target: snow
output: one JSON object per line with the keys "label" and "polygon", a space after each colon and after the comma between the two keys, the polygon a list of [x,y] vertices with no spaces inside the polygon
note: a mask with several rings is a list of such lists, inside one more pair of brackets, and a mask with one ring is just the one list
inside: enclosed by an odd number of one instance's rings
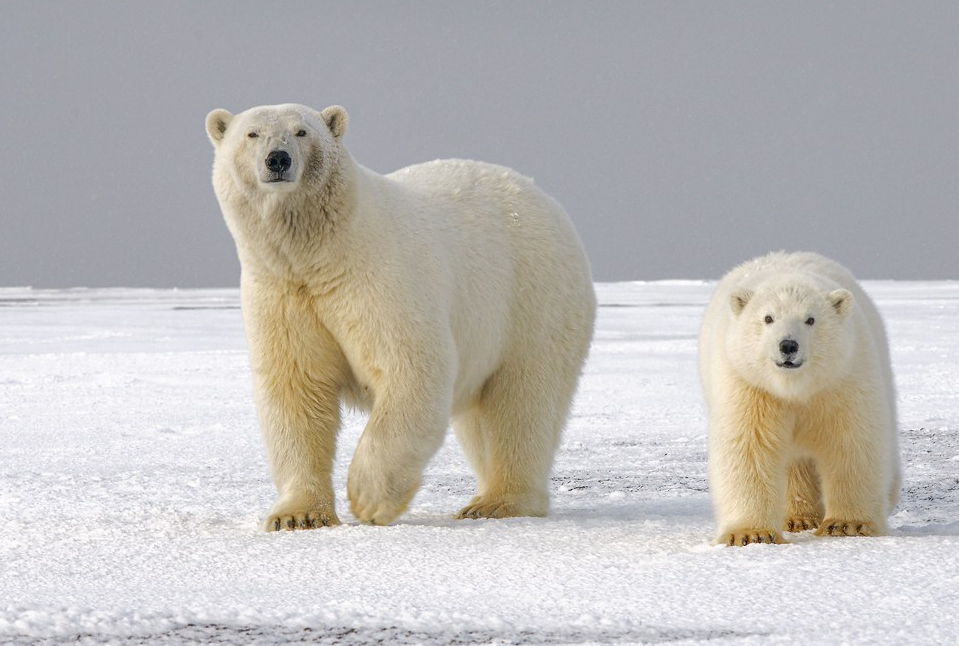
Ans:
{"label": "snow", "polygon": [[886,538],[831,539],[793,533],[787,546],[716,547],[706,476],[705,419],[695,363],[695,335],[713,283],[675,282],[597,284],[601,304],[596,338],[554,472],[552,514],[544,519],[453,521],[450,516],[471,497],[473,478],[452,436],[431,463],[409,512],[390,527],[360,526],[350,517],[344,491],[346,470],[365,418],[347,413],[335,472],[341,527],[304,532],[265,534],[257,528],[274,495],[258,430],[236,290],[0,290],[0,644],[288,644],[931,644],[955,643],[959,618],[959,282],[866,282],[887,320],[897,376],[904,475],[903,497]]}

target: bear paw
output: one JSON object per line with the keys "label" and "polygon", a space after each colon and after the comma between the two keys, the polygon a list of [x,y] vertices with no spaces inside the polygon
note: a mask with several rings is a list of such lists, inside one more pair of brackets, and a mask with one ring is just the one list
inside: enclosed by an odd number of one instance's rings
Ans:
{"label": "bear paw", "polygon": [[350,508],[353,515],[362,523],[372,525],[388,525],[405,511],[412,496],[404,496],[403,499],[385,500],[378,499],[374,496],[364,495],[354,487],[349,489]]}
{"label": "bear paw", "polygon": [[355,458],[348,477],[347,488],[351,511],[360,522],[373,525],[387,525],[404,512],[419,486],[418,478],[398,475],[391,476],[384,471],[373,472],[373,476],[358,466]]}
{"label": "bear paw", "polygon": [[510,497],[476,496],[467,506],[460,510],[456,516],[457,519],[501,518],[518,517],[545,517],[547,513],[547,505],[537,504],[515,500]]}
{"label": "bear paw", "polygon": [[269,532],[282,530],[287,531],[307,529],[339,525],[340,521],[334,512],[318,510],[305,510],[294,512],[286,512],[269,515],[264,522],[264,530]]}
{"label": "bear paw", "polygon": [[821,536],[877,536],[882,534],[876,524],[868,521],[850,520],[831,518],[826,518],[816,531],[816,535]]}
{"label": "bear paw", "polygon": [[749,544],[782,544],[786,542],[778,531],[770,529],[736,529],[729,532],[724,533],[717,538],[716,543],[731,546],[745,546]]}
{"label": "bear paw", "polygon": [[820,526],[821,518],[808,517],[802,516],[796,516],[798,517],[787,518],[784,524],[784,531],[796,533],[814,529]]}

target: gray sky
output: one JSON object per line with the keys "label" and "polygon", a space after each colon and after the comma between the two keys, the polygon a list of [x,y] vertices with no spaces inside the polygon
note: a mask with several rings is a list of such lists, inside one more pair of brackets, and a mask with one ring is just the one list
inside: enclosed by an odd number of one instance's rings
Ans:
{"label": "gray sky", "polygon": [[206,112],[219,106],[237,112],[262,103],[300,102],[316,107],[343,104],[352,117],[346,141],[357,161],[380,172],[440,157],[464,157],[504,164],[530,176],[565,205],[584,239],[597,281],[717,277],[738,262],[773,249],[820,251],[843,262],[862,278],[930,279],[959,277],[959,2],[685,2],[681,1],[317,2],[13,2],[4,4],[0,24],[0,152],[5,163],[0,184],[0,286],[234,286],[240,269],[210,183],[213,152],[203,129]]}

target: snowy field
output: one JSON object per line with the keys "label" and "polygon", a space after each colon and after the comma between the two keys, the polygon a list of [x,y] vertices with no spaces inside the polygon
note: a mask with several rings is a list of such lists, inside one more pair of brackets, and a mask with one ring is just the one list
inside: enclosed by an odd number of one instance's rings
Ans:
{"label": "snowy field", "polygon": [[452,434],[430,465],[410,511],[389,527],[357,526],[345,500],[345,470],[365,420],[347,414],[335,471],[341,527],[294,533],[265,534],[257,529],[274,496],[252,404],[250,376],[236,291],[67,290],[0,289],[0,644],[654,644],[954,644],[959,642],[959,282],[865,283],[886,317],[899,391],[904,487],[889,537],[834,539],[794,533],[788,546],[712,547],[714,529],[706,477],[706,423],[695,364],[695,335],[712,284],[688,282],[598,284],[601,305],[595,341],[553,476],[553,513],[547,518],[455,522],[450,516],[472,497],[473,480]]}

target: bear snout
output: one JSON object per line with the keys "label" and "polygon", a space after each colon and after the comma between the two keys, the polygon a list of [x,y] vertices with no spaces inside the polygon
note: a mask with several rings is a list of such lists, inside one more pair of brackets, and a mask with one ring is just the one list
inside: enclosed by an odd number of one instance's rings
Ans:
{"label": "bear snout", "polygon": [[787,338],[780,341],[779,346],[779,350],[783,361],[777,361],[777,365],[781,368],[791,370],[799,368],[803,365],[803,361],[798,356],[800,345],[795,339]]}
{"label": "bear snout", "polygon": [[292,158],[286,151],[280,150],[275,150],[266,155],[265,164],[272,177],[276,180],[280,180],[285,172],[289,170],[292,165]]}
{"label": "bear snout", "polygon": [[795,355],[799,349],[799,343],[792,339],[785,339],[780,342],[779,347],[781,354],[785,356]]}

